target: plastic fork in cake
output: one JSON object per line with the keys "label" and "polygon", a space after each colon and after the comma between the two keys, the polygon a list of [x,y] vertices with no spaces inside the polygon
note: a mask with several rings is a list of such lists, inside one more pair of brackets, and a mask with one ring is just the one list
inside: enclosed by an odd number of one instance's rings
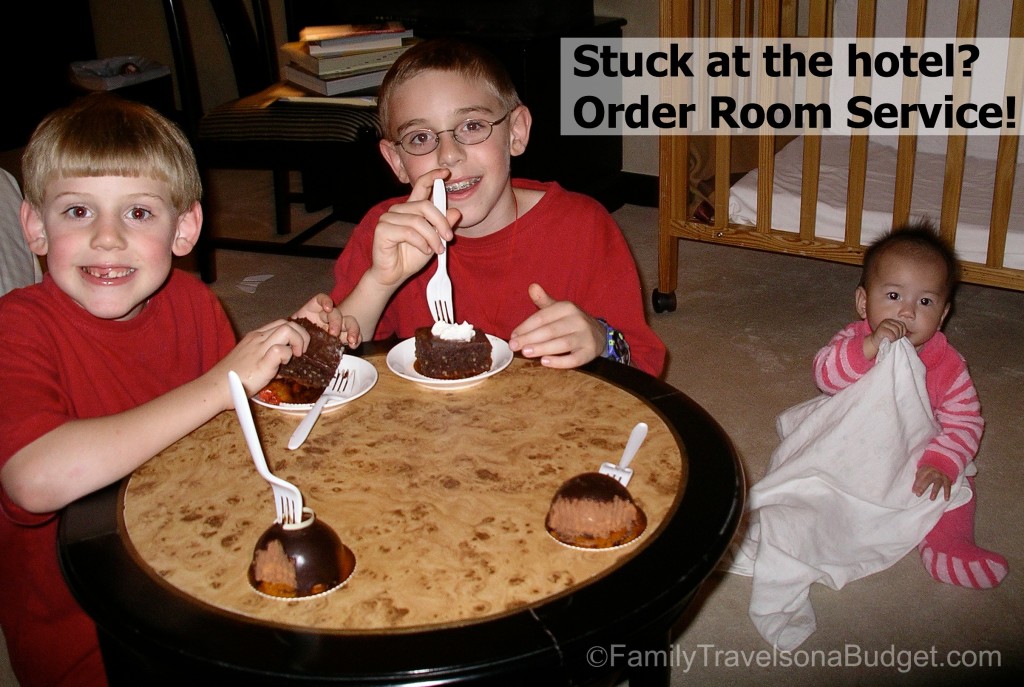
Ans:
{"label": "plastic fork in cake", "polygon": [[[454,313],[452,285],[447,269],[447,252],[446,243],[442,238],[442,244],[446,249],[438,255],[436,271],[429,281],[426,288],[426,295],[430,309],[435,321],[443,321],[450,324],[455,322]],[[446,190],[442,179],[435,179],[432,192],[432,199],[435,206],[442,214],[446,214],[447,210]]]}

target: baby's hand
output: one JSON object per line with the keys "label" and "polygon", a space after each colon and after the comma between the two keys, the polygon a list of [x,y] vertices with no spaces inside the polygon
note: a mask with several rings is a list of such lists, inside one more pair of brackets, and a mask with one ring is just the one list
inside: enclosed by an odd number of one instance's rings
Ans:
{"label": "baby's hand", "polygon": [[425,174],[414,182],[410,196],[406,202],[393,206],[379,218],[374,234],[371,271],[375,280],[384,287],[396,287],[425,266],[431,257],[443,251],[442,240],[449,241],[454,238],[453,226],[462,217],[458,209],[449,209],[446,217],[434,206],[430,199],[433,181],[438,178],[444,178],[450,174],[448,170],[436,169]]}
{"label": "baby's hand", "polygon": [[361,335],[359,323],[353,317],[344,315],[337,310],[330,296],[321,292],[312,298],[291,316],[295,319],[306,319],[327,330],[333,336],[339,336],[352,349],[361,343]]}
{"label": "baby's hand", "polygon": [[930,489],[930,500],[935,500],[941,489],[945,500],[949,501],[951,490],[951,482],[948,476],[936,468],[929,466],[922,466],[918,469],[912,489],[915,495],[921,496]]}
{"label": "baby's hand", "polygon": [[866,358],[870,360],[875,358],[883,340],[894,342],[906,335],[906,325],[901,321],[894,319],[884,319],[864,341],[864,353]]}
{"label": "baby's hand", "polygon": [[602,325],[570,301],[554,301],[539,284],[534,283],[529,286],[529,295],[539,310],[513,330],[509,343],[511,351],[521,351],[524,356],[531,358],[540,357],[542,365],[556,368],[574,368],[589,362],[603,353],[605,344],[605,330]]}

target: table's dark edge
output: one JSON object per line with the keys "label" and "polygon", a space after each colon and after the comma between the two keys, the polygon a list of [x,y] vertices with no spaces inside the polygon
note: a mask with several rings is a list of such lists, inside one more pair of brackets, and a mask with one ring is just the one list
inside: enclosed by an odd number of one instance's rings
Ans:
{"label": "table's dark edge", "polygon": [[[321,680],[355,684],[492,679],[537,669],[554,682],[579,682],[598,669],[587,665],[584,654],[589,647],[667,642],[669,630],[721,557],[737,527],[743,507],[744,487],[742,468],[728,436],[708,413],[680,390],[633,368],[599,359],[580,369],[635,394],[659,413],[684,445],[688,463],[687,488],[657,539],[608,575],[581,589],[540,606],[489,621],[426,631],[401,631],[388,634],[317,632],[261,625],[246,618],[192,602],[137,563],[121,539],[117,510],[120,485],[112,485],[70,505],[62,517],[58,538],[60,565],[75,597],[96,622],[104,638],[122,650],[156,652],[186,675],[199,670],[227,681],[218,669],[250,671],[243,680],[247,685],[301,674],[305,685]],[[364,345],[361,354],[377,353],[377,347]],[[697,529],[693,524],[712,521],[711,528]]]}

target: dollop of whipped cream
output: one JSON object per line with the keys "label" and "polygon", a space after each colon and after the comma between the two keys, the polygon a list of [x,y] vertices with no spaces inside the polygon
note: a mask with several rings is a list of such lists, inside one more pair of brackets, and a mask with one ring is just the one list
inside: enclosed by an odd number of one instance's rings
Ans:
{"label": "dollop of whipped cream", "polygon": [[473,326],[465,321],[461,324],[451,324],[441,321],[437,321],[431,328],[431,334],[443,340],[452,341],[472,341],[475,335],[475,330]]}

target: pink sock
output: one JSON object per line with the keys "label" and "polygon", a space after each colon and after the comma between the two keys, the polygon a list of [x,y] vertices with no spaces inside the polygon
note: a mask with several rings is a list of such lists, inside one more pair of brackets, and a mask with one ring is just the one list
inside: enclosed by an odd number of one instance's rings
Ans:
{"label": "pink sock", "polygon": [[[1005,558],[995,553],[976,546],[974,542],[974,520],[976,492],[969,502],[955,509],[946,511],[934,527],[919,545],[919,550],[926,569],[934,579],[949,584],[978,589],[997,587],[1008,572],[1008,564]],[[973,491],[973,479],[968,478]]]}

